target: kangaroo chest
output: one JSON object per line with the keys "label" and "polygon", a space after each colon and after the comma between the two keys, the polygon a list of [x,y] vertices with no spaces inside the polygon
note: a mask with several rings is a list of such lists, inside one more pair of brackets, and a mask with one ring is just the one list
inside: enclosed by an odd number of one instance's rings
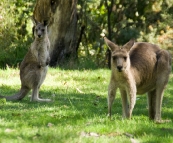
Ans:
{"label": "kangaroo chest", "polygon": [[41,47],[41,44],[38,50],[38,57],[42,60],[46,60],[49,55],[49,53],[47,49],[47,45],[42,45]]}
{"label": "kangaroo chest", "polygon": [[[130,88],[135,86],[137,90],[137,94],[143,94],[155,88],[155,80],[148,78],[146,78],[146,80],[135,79],[135,78],[130,72],[124,73],[120,73],[122,72],[115,74],[114,77],[115,82],[117,87],[121,89],[123,89]],[[154,75],[153,78],[155,77]]]}
{"label": "kangaroo chest", "polygon": [[118,88],[125,88],[131,85],[131,84],[135,84],[135,82],[130,72],[125,73],[119,72],[117,72],[114,76],[116,83],[116,84]]}
{"label": "kangaroo chest", "polygon": [[37,41],[33,43],[32,50],[33,53],[39,61],[40,62],[45,62],[49,56],[49,51],[48,50],[49,46],[49,42],[45,40],[40,40],[42,41]]}

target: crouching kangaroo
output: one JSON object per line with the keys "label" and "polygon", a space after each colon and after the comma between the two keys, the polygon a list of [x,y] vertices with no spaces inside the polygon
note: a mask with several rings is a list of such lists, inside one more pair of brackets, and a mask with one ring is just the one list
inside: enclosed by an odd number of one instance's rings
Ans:
{"label": "crouching kangaroo", "polygon": [[[162,100],[165,87],[168,81],[171,70],[171,57],[169,53],[165,50],[160,49],[158,46],[149,43],[143,42],[134,42],[134,40],[131,40],[123,46],[121,47],[115,44],[109,40],[105,37],[104,38],[105,42],[110,49],[112,54],[111,61],[111,76],[110,83],[108,89],[108,115],[112,116],[111,115],[111,109],[115,96],[116,90],[119,88],[121,94],[123,113],[123,118],[131,118],[133,109],[135,105],[136,101],[136,94],[142,94],[147,93],[148,97],[149,118],[157,121],[161,121],[161,112]],[[129,104],[127,103],[129,98]]]}
{"label": "crouching kangaroo", "polygon": [[20,68],[20,73],[21,87],[20,91],[16,94],[12,96],[0,96],[1,97],[5,98],[8,100],[20,100],[24,98],[31,89],[32,89],[32,92],[31,101],[46,101],[48,102],[52,100],[48,99],[43,99],[39,98],[39,90],[46,76],[48,68],[49,60],[50,62],[49,51],[50,45],[47,33],[47,24],[48,24],[45,20],[43,23],[37,22],[37,21],[33,19],[34,27],[33,31],[34,33],[35,38],[23,60],[21,63]]}

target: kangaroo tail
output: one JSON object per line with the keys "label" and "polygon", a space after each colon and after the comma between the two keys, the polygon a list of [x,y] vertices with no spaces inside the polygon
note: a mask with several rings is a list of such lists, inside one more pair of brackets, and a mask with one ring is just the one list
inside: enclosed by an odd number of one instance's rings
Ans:
{"label": "kangaroo tail", "polygon": [[24,88],[22,87],[19,92],[14,95],[10,96],[0,96],[0,98],[6,98],[6,100],[10,101],[14,101],[21,100],[25,97],[30,90],[29,88]]}

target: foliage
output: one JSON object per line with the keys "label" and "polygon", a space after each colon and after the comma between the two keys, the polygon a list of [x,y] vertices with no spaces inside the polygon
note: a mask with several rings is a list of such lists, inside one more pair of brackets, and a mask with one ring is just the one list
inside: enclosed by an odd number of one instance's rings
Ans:
{"label": "foliage", "polygon": [[33,3],[35,0],[30,1],[30,0],[23,1],[21,0],[13,0],[15,1],[9,0],[1,0],[0,3],[0,46],[1,44],[0,49],[1,50],[0,55],[0,67],[4,69],[7,65],[12,66],[16,66],[18,62],[19,64],[21,61],[26,51],[30,44],[31,40],[31,22],[30,17],[32,14]]}
{"label": "foliage", "polygon": [[172,37],[173,30],[173,26],[172,22],[173,16],[172,17],[173,5],[172,0],[151,0],[153,1],[145,0],[147,1],[141,0],[83,0],[79,0],[78,6],[79,12],[79,25],[86,25],[85,32],[81,44],[81,50],[85,55],[95,59],[98,64],[105,65],[105,56],[107,47],[105,47],[103,41],[101,40],[100,33],[104,32],[109,39],[121,45],[125,43],[132,38],[134,38],[138,41],[143,41],[148,42],[155,43],[159,45],[163,48],[168,49],[172,51],[173,45],[172,46],[173,40],[173,35]]}
{"label": "foliage", "polygon": [[[42,103],[30,102],[28,96],[21,101],[17,102],[11,102],[7,101],[6,104],[0,105],[0,142],[3,143],[17,142],[34,143],[45,143],[50,142],[55,143],[59,142],[60,143],[68,142],[73,143],[84,143],[95,142],[100,143],[107,142],[111,143],[116,142],[120,143],[129,142],[146,142],[171,143],[173,139],[173,126],[172,122],[169,123],[157,124],[148,119],[147,104],[147,100],[145,95],[137,96],[136,104],[133,112],[133,116],[131,120],[123,120],[121,115],[122,111],[121,99],[119,93],[117,95],[112,109],[113,113],[112,119],[107,118],[107,88],[110,76],[110,71],[105,69],[85,70],[72,70],[52,69],[50,68],[45,81],[41,87],[40,93],[41,97],[54,99],[54,102],[50,103]],[[20,86],[19,71],[16,69],[7,68],[6,70],[0,70],[0,93],[7,96],[13,94],[19,90]],[[163,100],[162,117],[164,119],[173,120],[173,107],[172,109],[173,101],[173,80],[172,75],[170,81],[166,89]]]}
{"label": "foliage", "polygon": [[[145,0],[78,0],[77,8],[78,12],[78,36],[82,36],[78,50],[79,61],[84,61],[81,59],[89,59],[94,62],[97,66],[102,67],[107,67],[107,48],[104,43],[100,35],[103,31],[106,35],[110,40],[122,45],[130,39],[135,37],[137,41],[144,41],[158,44],[163,48],[170,50],[172,52],[173,44],[173,26],[172,22],[173,16],[172,14],[173,10],[173,0],[151,0],[153,1]],[[10,0],[1,0],[0,5],[0,46],[1,51],[0,56],[0,68],[4,68],[8,66],[7,65],[16,67],[17,64],[21,62],[32,40],[31,28],[32,26],[31,21],[29,18],[32,14],[34,5],[36,0],[25,0],[27,1],[17,0],[12,1]]]}

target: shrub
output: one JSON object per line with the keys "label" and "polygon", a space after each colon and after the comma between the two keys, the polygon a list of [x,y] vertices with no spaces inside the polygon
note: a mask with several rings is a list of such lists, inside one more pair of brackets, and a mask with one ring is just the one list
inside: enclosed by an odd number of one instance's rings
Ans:
{"label": "shrub", "polygon": [[23,57],[26,52],[26,51],[30,44],[32,36],[31,31],[31,27],[32,27],[30,18],[28,18],[32,15],[33,3],[35,0],[30,1],[30,0],[23,1],[21,0],[13,0],[15,1],[7,0],[1,0],[0,3],[0,30],[0,51],[1,49],[0,56],[0,68],[6,68],[7,64],[9,66],[15,66],[22,61]]}

